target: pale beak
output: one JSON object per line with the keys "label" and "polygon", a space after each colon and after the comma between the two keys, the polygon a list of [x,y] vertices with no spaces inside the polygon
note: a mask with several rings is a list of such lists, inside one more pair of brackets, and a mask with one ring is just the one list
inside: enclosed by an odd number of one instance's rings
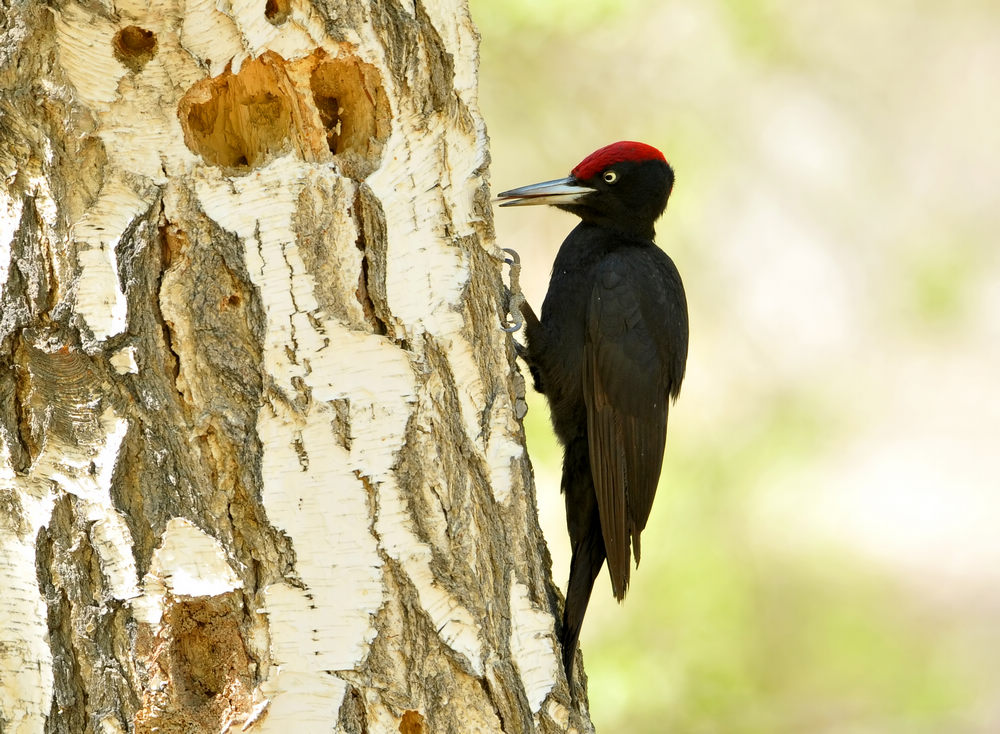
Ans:
{"label": "pale beak", "polygon": [[596,189],[585,186],[572,176],[566,178],[538,183],[506,191],[497,195],[496,200],[501,207],[508,206],[539,205],[548,204],[560,206],[572,203],[589,194],[594,193]]}

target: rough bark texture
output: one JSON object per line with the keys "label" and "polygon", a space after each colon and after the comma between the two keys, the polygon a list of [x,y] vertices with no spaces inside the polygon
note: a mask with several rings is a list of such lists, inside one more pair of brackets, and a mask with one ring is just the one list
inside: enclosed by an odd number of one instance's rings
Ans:
{"label": "rough bark texture", "polygon": [[590,730],[561,676],[552,622],[557,606],[517,414],[521,405],[510,340],[498,329],[502,286],[485,181],[487,137],[475,101],[477,38],[464,3],[237,0],[89,3],[0,0],[0,590],[0,732],[168,732],[255,731],[433,732]]}

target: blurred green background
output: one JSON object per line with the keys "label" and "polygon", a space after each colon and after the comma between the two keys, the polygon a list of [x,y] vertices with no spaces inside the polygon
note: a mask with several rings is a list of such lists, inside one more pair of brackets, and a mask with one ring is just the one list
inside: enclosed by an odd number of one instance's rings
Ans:
{"label": "blurred green background", "polygon": [[[495,191],[562,176],[587,153],[616,139],[644,140],[664,150],[678,181],[656,239],[675,259],[688,289],[693,332],[688,377],[671,421],[661,485],[643,541],[643,560],[622,607],[614,603],[606,573],[599,578],[582,637],[594,723],[600,732],[946,734],[1000,732],[1000,250],[1000,6],[994,0],[961,2],[621,1],[472,0],[472,13],[482,35],[480,97],[491,139]],[[498,243],[521,251],[525,294],[539,308],[555,250],[575,222],[570,215],[542,208],[496,211]],[[569,554],[559,484],[559,451],[551,436],[545,402],[533,395],[526,426],[556,582],[565,589]]]}

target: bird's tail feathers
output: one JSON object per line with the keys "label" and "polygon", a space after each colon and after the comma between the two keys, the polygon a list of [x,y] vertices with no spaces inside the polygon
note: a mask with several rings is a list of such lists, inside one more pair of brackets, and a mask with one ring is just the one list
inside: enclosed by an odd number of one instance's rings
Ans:
{"label": "bird's tail feathers", "polygon": [[567,679],[572,689],[573,673],[573,666],[583,621],[596,578],[604,564],[605,554],[599,528],[596,533],[588,534],[574,550],[571,562],[571,568],[564,609],[561,642],[563,650],[563,661]]}

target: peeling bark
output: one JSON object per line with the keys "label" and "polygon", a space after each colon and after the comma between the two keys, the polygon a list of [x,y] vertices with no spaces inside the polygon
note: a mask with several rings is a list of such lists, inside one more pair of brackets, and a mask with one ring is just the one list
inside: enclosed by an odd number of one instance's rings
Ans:
{"label": "peeling bark", "polygon": [[558,602],[536,517],[533,487],[517,411],[519,379],[509,338],[499,329],[502,285],[489,205],[485,127],[476,106],[476,34],[464,3],[248,2],[81,3],[20,1],[0,13],[0,589],[0,731],[22,732],[341,731],[348,732],[589,731],[583,689],[573,701],[561,673],[553,622]]}

